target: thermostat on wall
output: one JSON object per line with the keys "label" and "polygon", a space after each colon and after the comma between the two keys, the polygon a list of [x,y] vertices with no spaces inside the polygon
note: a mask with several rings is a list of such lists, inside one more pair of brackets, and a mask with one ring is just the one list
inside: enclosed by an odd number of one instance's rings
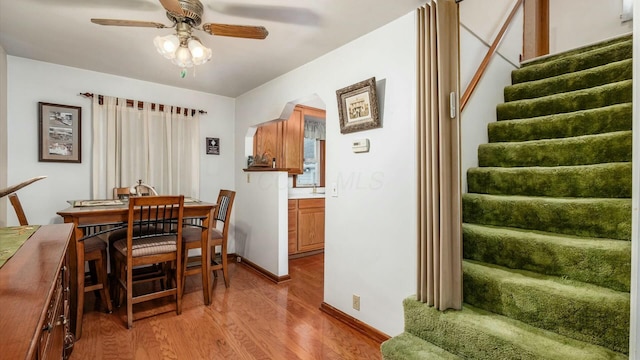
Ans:
{"label": "thermostat on wall", "polygon": [[354,153],[358,153],[369,152],[369,146],[370,148],[369,139],[360,139],[358,140],[354,140],[352,144],[352,148]]}

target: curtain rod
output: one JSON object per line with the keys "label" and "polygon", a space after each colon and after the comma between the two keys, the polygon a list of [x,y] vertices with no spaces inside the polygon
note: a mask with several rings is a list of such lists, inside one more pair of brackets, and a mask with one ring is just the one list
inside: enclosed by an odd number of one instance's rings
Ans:
{"label": "curtain rod", "polygon": [[[207,114],[207,112],[203,110],[190,109],[186,108],[176,107],[178,113],[184,112],[186,116],[190,111],[192,116],[194,115],[196,111],[201,114]],[[80,93],[81,96],[93,98],[95,94],[86,92],[84,93]],[[134,100],[128,99],[126,101],[126,105],[132,107],[134,106]],[[99,102],[102,106],[104,98],[103,95],[98,95]],[[142,109],[143,102],[138,100],[138,109]],[[159,111],[164,111],[165,105],[159,104]],[[155,111],[156,104],[151,103],[151,109]]]}

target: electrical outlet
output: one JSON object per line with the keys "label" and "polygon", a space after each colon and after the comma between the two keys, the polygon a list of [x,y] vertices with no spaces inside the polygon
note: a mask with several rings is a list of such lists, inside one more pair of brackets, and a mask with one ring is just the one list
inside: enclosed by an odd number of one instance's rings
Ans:
{"label": "electrical outlet", "polygon": [[360,311],[360,296],[354,294],[353,297],[353,309]]}

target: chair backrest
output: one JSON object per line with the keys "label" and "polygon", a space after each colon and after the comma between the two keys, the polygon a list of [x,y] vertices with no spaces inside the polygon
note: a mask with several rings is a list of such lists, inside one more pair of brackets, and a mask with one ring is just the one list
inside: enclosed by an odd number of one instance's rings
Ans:
{"label": "chair backrest", "polygon": [[177,235],[181,239],[184,207],[184,195],[177,196],[146,196],[140,197],[136,196],[129,199],[128,225],[128,238],[132,233],[134,238],[149,237],[167,235]]}
{"label": "chair backrest", "polygon": [[113,199],[127,200],[131,196],[131,192],[129,187],[117,187],[113,189]]}
{"label": "chair backrest", "polygon": [[8,196],[17,216],[19,222],[21,226],[23,226],[28,225],[28,221],[22,207],[18,197],[17,194],[13,193]]}
{"label": "chair backrest", "polygon": [[223,222],[223,236],[226,238],[228,231],[228,225],[235,197],[235,191],[227,190],[220,190],[219,195],[217,201],[217,205],[216,209],[214,213],[214,227],[218,226],[217,225],[217,221]]}

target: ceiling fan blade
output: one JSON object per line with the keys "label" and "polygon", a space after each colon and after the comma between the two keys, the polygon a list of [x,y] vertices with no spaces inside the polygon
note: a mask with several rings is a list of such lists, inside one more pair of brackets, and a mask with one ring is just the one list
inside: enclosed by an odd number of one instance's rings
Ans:
{"label": "ceiling fan blade", "polygon": [[175,15],[180,17],[184,17],[186,15],[185,14],[178,0],[159,0],[163,7],[169,12]]}
{"label": "ceiling fan blade", "polygon": [[259,39],[264,39],[267,37],[268,33],[267,29],[262,26],[254,26],[234,25],[226,24],[208,23],[203,25],[203,30],[212,35],[244,38]]}
{"label": "ceiling fan blade", "polygon": [[164,28],[168,28],[163,24],[154,22],[144,21],[131,20],[111,19],[98,19],[92,18],[91,22],[96,24],[110,26],[120,26],[143,27]]}

